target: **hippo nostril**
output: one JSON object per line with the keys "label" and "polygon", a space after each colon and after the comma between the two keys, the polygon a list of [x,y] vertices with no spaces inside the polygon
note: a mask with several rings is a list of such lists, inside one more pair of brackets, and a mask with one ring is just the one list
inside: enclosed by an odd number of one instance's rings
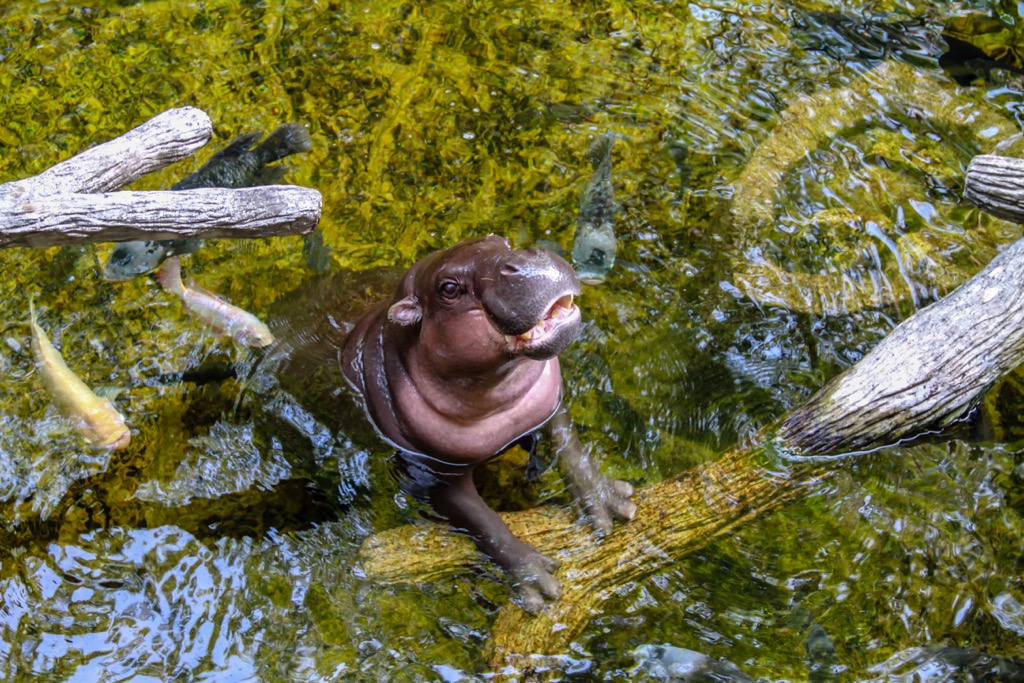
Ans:
{"label": "hippo nostril", "polygon": [[521,272],[521,268],[515,264],[507,263],[501,267],[500,272],[502,275],[507,276],[515,275]]}

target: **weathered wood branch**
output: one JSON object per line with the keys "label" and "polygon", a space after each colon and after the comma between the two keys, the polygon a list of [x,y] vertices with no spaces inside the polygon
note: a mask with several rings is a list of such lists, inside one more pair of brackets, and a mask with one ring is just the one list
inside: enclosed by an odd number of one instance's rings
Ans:
{"label": "weathered wood branch", "polygon": [[[963,415],[988,387],[1010,370],[1024,363],[1024,243],[1023,239],[1007,248],[979,273],[948,296],[908,318],[859,363],[829,383],[781,423],[774,437],[767,433],[757,449],[730,452],[718,460],[637,492],[637,517],[598,542],[565,511],[544,508],[503,515],[513,532],[545,553],[561,558],[562,599],[536,618],[509,604],[499,614],[488,646],[490,663],[495,671],[513,671],[512,678],[532,681],[545,666],[542,655],[565,653],[607,599],[637,581],[643,580],[731,529],[801,495],[802,489],[827,473],[796,456],[846,452],[894,444],[928,430],[942,428]],[[368,539],[361,552],[363,570],[369,578],[386,583],[434,580],[481,561],[471,542],[439,526],[414,525],[395,529]]]}
{"label": "weathered wood branch", "polygon": [[778,434],[789,447],[813,453],[856,451],[894,443],[931,429],[942,428],[957,418],[998,378],[1024,361],[1024,240],[1019,240],[996,257],[987,267],[940,302],[925,308],[903,322],[857,364],[825,386],[783,422]]}
{"label": "weathered wood branch", "polygon": [[201,189],[182,191],[121,192],[98,194],[70,194],[30,196],[25,200],[9,202],[0,197],[0,213],[4,224],[0,232],[0,247],[24,246],[43,247],[82,242],[111,242],[146,239],[158,240],[188,237],[205,238],[258,238],[309,232],[317,225],[321,210],[321,195],[317,190],[295,186],[261,186],[241,189]]}
{"label": "weathered wood branch", "polygon": [[117,138],[81,153],[33,177],[0,185],[0,247],[47,247],[71,243],[190,238],[251,238],[308,233],[319,223],[323,201],[318,190],[294,186],[267,186],[239,189],[204,189],[169,192],[112,192],[163,166],[190,156],[210,140],[213,129],[206,114],[193,107],[169,110]]}
{"label": "weathered wood branch", "polygon": [[978,155],[973,158],[969,166],[965,182],[964,197],[980,208],[998,217],[1018,223],[1024,223],[1024,159],[991,155]]}
{"label": "weathered wood branch", "polygon": [[0,185],[0,193],[7,191],[27,192],[34,195],[51,195],[63,193],[82,193],[107,192],[120,189],[147,174],[172,163],[189,157],[209,142],[212,136],[212,125],[208,116],[197,108],[185,107],[166,111],[115,139],[91,148],[53,166],[37,176]]}

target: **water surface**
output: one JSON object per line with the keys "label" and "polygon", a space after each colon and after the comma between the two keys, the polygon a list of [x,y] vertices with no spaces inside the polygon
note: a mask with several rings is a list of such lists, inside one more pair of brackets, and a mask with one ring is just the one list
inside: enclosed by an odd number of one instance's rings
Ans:
{"label": "water surface", "polygon": [[[215,138],[200,154],[139,181],[133,189],[167,188],[238,134],[296,120],[311,131],[314,151],[289,159],[288,182],[315,187],[324,195],[323,234],[334,270],[408,265],[427,252],[466,237],[498,232],[524,247],[545,239],[570,249],[581,190],[590,175],[585,150],[604,131],[620,134],[613,161],[621,260],[604,284],[583,291],[583,333],[563,358],[570,408],[584,438],[601,450],[609,473],[644,486],[740,446],[859,358],[902,319],[951,290],[1020,234],[1017,227],[982,215],[960,201],[964,169],[977,152],[1019,153],[1021,86],[1013,69],[974,62],[968,75],[939,67],[941,28],[989,17],[985,46],[1015,44],[1016,16],[992,3],[857,3],[807,29],[806,12],[841,8],[783,3],[169,2],[50,3],[15,0],[0,10],[0,180],[22,179],[175,106],[199,106],[214,120]],[[110,245],[0,251],[4,349],[0,357],[0,676],[10,680],[476,680],[489,675],[483,648],[508,592],[489,570],[438,583],[384,589],[355,572],[356,552],[369,534],[422,519],[423,509],[400,493],[386,464],[388,449],[353,430],[328,431],[235,380],[195,385],[166,377],[208,363],[255,359],[207,332],[149,277],[112,285],[100,277]],[[915,648],[953,646],[1024,659],[1024,467],[1020,453],[1021,380],[1016,375],[989,392],[973,426],[946,440],[833,461],[837,474],[796,503],[754,521],[607,604],[559,666],[568,681],[633,681],[634,647],[664,642],[724,658],[762,680],[808,680],[805,635],[818,623],[836,645],[835,673],[850,681],[912,675]],[[132,448],[115,455],[87,447],[60,422],[33,373],[27,325],[29,296],[69,365],[93,386],[112,387],[134,431]],[[283,295],[314,278],[298,237],[247,242],[211,241],[185,265],[202,285],[265,317]],[[490,487],[500,508],[572,503],[554,475],[527,486],[507,467]],[[865,19],[908,22],[910,42],[852,49],[842,29]]]}

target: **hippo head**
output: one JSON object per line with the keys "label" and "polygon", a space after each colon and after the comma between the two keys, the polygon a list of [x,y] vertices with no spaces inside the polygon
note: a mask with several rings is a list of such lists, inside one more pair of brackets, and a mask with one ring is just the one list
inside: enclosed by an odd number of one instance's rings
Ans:
{"label": "hippo head", "polygon": [[515,357],[543,360],[556,356],[577,337],[581,315],[573,300],[580,292],[580,284],[571,266],[559,256],[539,248],[514,250],[504,238],[492,236],[468,240],[428,256],[413,266],[403,279],[395,299],[388,310],[388,322],[411,333],[415,330],[420,344],[429,348],[440,364],[459,374],[492,369]]}

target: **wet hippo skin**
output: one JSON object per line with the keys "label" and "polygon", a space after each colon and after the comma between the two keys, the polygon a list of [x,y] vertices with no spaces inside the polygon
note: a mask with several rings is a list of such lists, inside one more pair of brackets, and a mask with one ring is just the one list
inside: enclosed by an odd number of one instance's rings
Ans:
{"label": "wet hippo skin", "polygon": [[573,302],[581,287],[572,268],[561,257],[540,249],[513,250],[504,238],[493,236],[466,241],[423,258],[404,275],[392,300],[372,308],[352,325],[336,325],[331,350],[318,354],[322,361],[338,363],[348,382],[358,391],[379,434],[400,451],[405,488],[474,539],[478,547],[511,576],[519,605],[534,613],[559,595],[558,581],[551,574],[559,564],[514,536],[501,519],[479,496],[473,478],[474,469],[540,428],[552,436],[554,453],[593,527],[601,533],[611,529],[613,518],[630,519],[635,511],[630,484],[605,478],[582,446],[562,403],[562,383],[557,355],[577,337],[581,314]]}

